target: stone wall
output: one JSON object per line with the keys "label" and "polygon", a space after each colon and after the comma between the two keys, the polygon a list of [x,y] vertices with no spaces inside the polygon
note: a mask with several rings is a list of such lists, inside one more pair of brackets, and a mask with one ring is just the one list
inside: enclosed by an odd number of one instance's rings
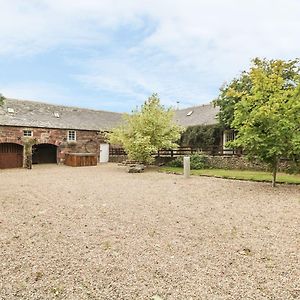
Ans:
{"label": "stone wall", "polygon": [[127,160],[128,159],[127,155],[110,155],[109,158],[109,162],[120,163]]}
{"label": "stone wall", "polygon": [[[208,164],[211,168],[232,169],[246,170],[269,171],[270,171],[269,167],[265,164],[262,163],[258,161],[250,162],[246,157],[242,156],[207,156],[207,160]],[[293,163],[287,160],[283,160],[279,163],[279,167],[278,170],[281,171],[285,172],[289,169],[291,168],[292,164]]]}
{"label": "stone wall", "polygon": [[[249,170],[264,171],[270,171],[270,167],[258,161],[251,162],[244,156],[233,156],[235,155],[227,156],[217,156],[203,155],[206,158],[207,166],[208,168],[225,169]],[[278,167],[278,171],[294,173],[300,173],[300,161],[298,165],[294,162],[287,160],[281,160]],[[180,157],[161,157],[155,161],[157,165],[165,164]]]}
{"label": "stone wall", "polygon": [[[0,126],[0,143],[14,143],[19,144],[24,146],[28,140],[33,140],[33,144],[51,144],[57,146],[57,163],[63,163],[65,157],[65,153],[75,152],[78,153],[96,153],[99,158],[100,144],[101,143],[105,142],[105,137],[104,133],[97,131],[80,130],[76,130],[76,141],[68,142],[67,139],[68,130],[66,129],[35,128],[26,127]],[[30,130],[34,133],[32,137],[24,137],[23,130]]]}
{"label": "stone wall", "polygon": [[207,156],[207,160],[208,164],[211,168],[230,169],[251,170],[267,170],[267,166],[264,165],[259,162],[252,162],[248,161],[245,157],[241,156]]}

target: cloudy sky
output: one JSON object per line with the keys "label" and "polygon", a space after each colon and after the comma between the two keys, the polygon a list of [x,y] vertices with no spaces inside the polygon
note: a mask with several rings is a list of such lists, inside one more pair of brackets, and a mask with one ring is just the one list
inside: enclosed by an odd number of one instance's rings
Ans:
{"label": "cloudy sky", "polygon": [[129,111],[142,103],[154,92],[158,93],[163,104],[175,107],[178,100],[181,108],[201,104],[208,103],[217,96],[221,85],[249,67],[250,60],[255,57],[291,59],[300,56],[300,0],[121,0],[0,0],[0,91],[4,96],[9,97],[122,112]]}

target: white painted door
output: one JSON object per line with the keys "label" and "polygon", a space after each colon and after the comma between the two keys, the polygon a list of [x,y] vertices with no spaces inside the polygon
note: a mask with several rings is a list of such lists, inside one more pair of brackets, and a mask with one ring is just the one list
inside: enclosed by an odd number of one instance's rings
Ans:
{"label": "white painted door", "polygon": [[109,160],[109,144],[100,144],[100,157],[99,162],[102,163],[107,163]]}

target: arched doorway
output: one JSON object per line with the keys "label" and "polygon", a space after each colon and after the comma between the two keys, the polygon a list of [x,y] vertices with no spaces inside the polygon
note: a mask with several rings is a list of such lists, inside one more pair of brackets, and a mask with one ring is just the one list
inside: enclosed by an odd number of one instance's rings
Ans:
{"label": "arched doorway", "polygon": [[52,144],[37,144],[32,146],[32,163],[35,164],[53,163],[57,163],[57,146],[56,146]]}
{"label": "arched doorway", "polygon": [[16,168],[23,167],[23,146],[18,144],[12,143],[0,143],[0,169],[12,168]]}

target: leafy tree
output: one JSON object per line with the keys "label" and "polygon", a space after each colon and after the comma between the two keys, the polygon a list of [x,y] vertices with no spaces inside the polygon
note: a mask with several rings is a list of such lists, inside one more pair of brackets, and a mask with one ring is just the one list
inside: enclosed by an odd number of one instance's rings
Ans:
{"label": "leafy tree", "polygon": [[234,107],[234,116],[231,126],[238,131],[236,140],[229,144],[233,147],[242,147],[246,152],[250,159],[256,158],[270,166],[273,173],[273,179],[272,186],[275,186],[277,169],[279,160],[283,157],[288,158],[299,157],[300,153],[300,91],[299,60],[293,60],[288,61],[278,60],[265,60],[255,59],[248,75],[251,82],[251,88],[248,92],[230,91],[233,97],[241,97]]}
{"label": "leafy tree", "polygon": [[230,129],[234,114],[234,110],[235,104],[241,100],[242,96],[248,93],[251,89],[251,81],[248,73],[244,71],[238,78],[234,78],[229,84],[224,84],[220,89],[220,93],[217,99],[213,101],[214,105],[220,107],[220,110],[218,114],[219,123],[223,129]]}
{"label": "leafy tree", "polygon": [[183,130],[181,127],[173,123],[173,116],[174,112],[170,109],[166,109],[160,104],[160,100],[156,94],[153,94],[141,107],[141,109],[133,111],[132,114],[124,114],[124,124],[114,130],[109,136],[110,143],[115,144],[119,144],[123,146],[128,155],[129,159],[136,160],[145,163],[150,163],[154,161],[153,154],[159,150],[164,148],[169,149],[173,149],[179,146],[174,142],[180,139],[180,135]]}
{"label": "leafy tree", "polygon": [[[235,78],[229,83],[223,85],[220,89],[220,93],[217,99],[213,101],[214,105],[220,107],[220,111],[218,115],[219,122],[222,128],[226,129],[230,129],[234,116],[234,109],[236,104],[241,101],[242,97],[250,93],[252,88],[252,81],[250,77],[250,73],[247,71],[243,71],[239,77]],[[295,83],[295,76],[299,75],[298,59],[285,62],[285,67],[281,75],[287,85]],[[261,68],[267,74],[271,75],[274,72],[272,64],[276,62],[276,60],[271,60],[255,58],[252,62],[254,66]],[[284,61],[278,60],[279,61],[283,62]]]}
{"label": "leafy tree", "polygon": [[5,99],[5,98],[0,92],[0,105],[3,105],[3,103]]}
{"label": "leafy tree", "polygon": [[220,144],[220,140],[221,132],[220,127],[215,125],[199,125],[195,126],[192,126],[188,127],[181,137],[181,144],[190,146],[194,148],[198,148],[206,150]]}

